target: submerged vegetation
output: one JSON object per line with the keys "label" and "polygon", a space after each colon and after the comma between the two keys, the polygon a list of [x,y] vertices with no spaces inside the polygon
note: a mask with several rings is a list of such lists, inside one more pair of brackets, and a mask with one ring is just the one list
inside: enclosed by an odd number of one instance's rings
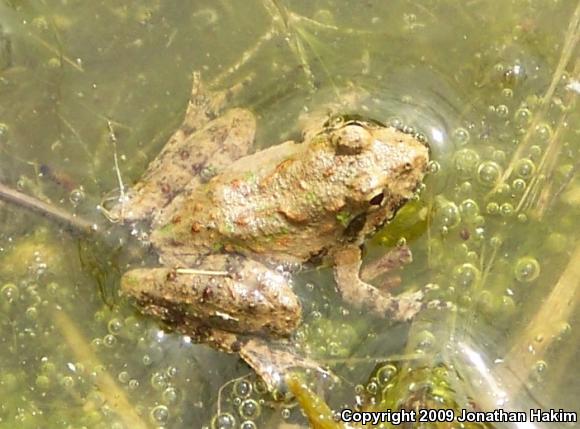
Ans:
{"label": "submerged vegetation", "polygon": [[[156,0],[144,0],[126,5],[113,1],[0,1],[0,181],[44,204],[62,223],[56,224],[0,200],[0,398],[0,428],[67,427],[120,428],[179,427],[230,428],[349,428],[333,418],[343,408],[373,411],[408,409],[499,409],[560,408],[579,412],[580,384],[568,381],[580,368],[575,355],[579,343],[580,181],[578,173],[580,120],[577,99],[580,88],[580,4],[575,2],[459,2],[364,1],[354,10],[349,2],[257,0],[249,7],[226,1],[202,1],[178,6]],[[192,70],[202,70],[216,88],[228,87],[247,78],[250,82],[231,104],[253,108],[259,118],[257,148],[294,138],[304,117],[344,92],[358,91],[366,95],[345,108],[386,122],[411,125],[427,136],[434,156],[421,198],[408,204],[368,245],[367,258],[370,262],[393,246],[408,244],[414,257],[394,278],[373,280],[388,287],[430,287],[430,299],[452,304],[446,309],[427,309],[408,326],[375,319],[346,307],[334,292],[328,271],[304,271],[295,281],[306,315],[295,339],[304,353],[327,365],[335,377],[323,380],[307,371],[288,375],[288,391],[272,392],[236,358],[191,343],[190,339],[162,331],[153,321],[140,317],[118,293],[119,275],[126,270],[129,236],[109,227],[97,207],[135,181],[182,119]],[[63,222],[97,230],[105,240],[88,240],[61,229]],[[416,427],[459,427],[440,422]]]}

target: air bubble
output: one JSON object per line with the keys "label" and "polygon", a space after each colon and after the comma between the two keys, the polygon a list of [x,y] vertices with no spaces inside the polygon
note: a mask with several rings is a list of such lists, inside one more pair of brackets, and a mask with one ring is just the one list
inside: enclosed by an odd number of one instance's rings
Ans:
{"label": "air bubble", "polygon": [[103,337],[103,343],[106,347],[113,348],[117,343],[117,339],[114,335],[108,334]]}
{"label": "air bubble", "polygon": [[2,296],[3,300],[9,303],[11,303],[15,301],[19,298],[19,289],[15,284],[11,283],[6,283],[2,288],[0,291],[0,295]]}
{"label": "air bubble", "polygon": [[123,371],[119,373],[117,379],[118,377],[119,382],[123,383],[124,384],[129,382],[130,378],[130,376],[128,372],[127,371]]}
{"label": "air bubble", "polygon": [[234,429],[236,424],[235,417],[228,413],[223,413],[215,416],[212,420],[212,429]]}
{"label": "air bubble", "polygon": [[402,127],[402,123],[401,119],[397,118],[398,117],[393,117],[388,120],[388,125],[392,127],[397,129],[401,129]]}
{"label": "air bubble", "polygon": [[238,411],[241,417],[245,419],[255,419],[260,416],[261,411],[261,407],[258,402],[252,399],[248,399],[243,401],[239,407]]}
{"label": "air bubble", "polygon": [[73,206],[76,207],[84,200],[85,196],[84,190],[82,188],[78,188],[71,191],[69,198],[70,201]]}
{"label": "air bubble", "polygon": [[516,174],[521,178],[526,179],[530,178],[534,173],[536,168],[534,162],[529,159],[524,158],[518,161],[514,169]]}
{"label": "air bubble", "polygon": [[542,377],[545,373],[548,367],[548,365],[546,361],[540,360],[534,364],[534,371],[537,377]]}
{"label": "air bubble", "polygon": [[499,249],[503,243],[503,239],[499,236],[498,235],[494,235],[490,240],[490,244],[493,249]]}
{"label": "air bubble", "polygon": [[513,98],[513,96],[514,94],[512,89],[508,88],[504,88],[501,93],[504,98],[508,98],[509,99]]}
{"label": "air bubble", "polygon": [[552,128],[547,124],[539,124],[535,129],[535,134],[537,139],[541,142],[546,142],[550,141],[551,138],[553,133]]}
{"label": "air bubble", "polygon": [[177,390],[173,387],[169,387],[163,391],[162,398],[164,403],[169,404],[173,404],[177,402],[178,398],[178,394]]}
{"label": "air bubble", "polygon": [[417,334],[416,339],[416,347],[415,347],[417,351],[425,352],[431,350],[436,343],[436,339],[432,332],[427,330],[423,330]]}
{"label": "air bubble", "polygon": [[167,407],[163,405],[158,405],[153,408],[150,413],[150,418],[153,423],[162,425],[166,424],[169,418],[169,411]]}
{"label": "air bubble", "polygon": [[157,372],[152,375],[152,376],[150,381],[151,385],[154,389],[159,390],[163,389],[166,387],[167,383],[163,374]]}
{"label": "air bubble", "polygon": [[516,63],[508,67],[504,68],[503,75],[503,80],[505,84],[513,87],[519,84],[525,80],[527,76],[526,70],[520,63]]}
{"label": "air bubble", "polygon": [[29,320],[33,321],[37,319],[38,317],[38,311],[36,307],[32,306],[31,305],[25,312],[25,317]]}
{"label": "air bubble", "polygon": [[514,118],[515,125],[521,128],[524,128],[530,123],[531,119],[531,113],[529,109],[525,108],[521,108],[515,111]]}
{"label": "air bubble", "polygon": [[508,203],[503,203],[500,207],[500,214],[504,217],[511,217],[514,213],[514,208],[512,204]]}
{"label": "air bubble", "polygon": [[456,153],[453,159],[455,167],[457,171],[462,178],[470,178],[474,173],[479,163],[480,158],[477,152],[473,150],[469,149],[462,149]]}
{"label": "air bubble", "polygon": [[478,205],[474,200],[470,199],[466,199],[461,203],[460,208],[461,214],[463,219],[467,222],[473,222],[479,214],[479,209]]}
{"label": "air bubble", "polygon": [[368,382],[366,386],[366,392],[371,395],[376,395],[379,391],[379,386],[377,381],[375,380],[377,379],[370,379],[372,380]]}
{"label": "air bubble", "polygon": [[122,321],[117,318],[112,318],[109,322],[107,326],[110,334],[115,335],[119,334],[120,332],[123,327],[123,325]]}
{"label": "air bubble", "polygon": [[516,263],[514,269],[514,274],[517,281],[525,283],[527,282],[531,282],[537,279],[540,273],[540,264],[536,259],[532,257],[527,256],[519,259]]}
{"label": "air bubble", "polygon": [[493,215],[494,215],[498,213],[500,208],[498,203],[496,202],[489,202],[486,206],[486,210],[488,214]]}
{"label": "air bubble", "polygon": [[502,105],[498,105],[496,109],[496,113],[498,117],[505,118],[509,115],[509,109],[506,105],[500,104]]}
{"label": "air bubble", "polygon": [[383,386],[390,382],[397,372],[397,368],[393,365],[391,364],[387,364],[382,367],[377,371],[376,375],[377,381],[378,379],[379,384]]}
{"label": "air bubble", "polygon": [[479,183],[488,187],[493,187],[498,181],[502,174],[502,170],[500,166],[496,162],[490,161],[483,161],[479,166],[477,172],[477,176]]}
{"label": "air bubble", "polygon": [[466,263],[456,268],[454,275],[455,280],[458,285],[464,287],[470,287],[477,283],[480,277],[480,270],[470,263]]}
{"label": "air bubble", "polygon": [[248,420],[241,423],[240,428],[241,429],[257,429],[257,428],[256,424],[252,421]]}
{"label": "air bubble", "polygon": [[69,389],[73,387],[75,383],[73,378],[70,376],[65,376],[61,378],[59,382],[62,387],[66,389]]}
{"label": "air bubble", "polygon": [[511,186],[512,186],[513,191],[517,194],[521,194],[525,191],[526,187],[526,183],[524,179],[518,178],[513,181]]}
{"label": "air bubble", "polygon": [[452,138],[455,143],[459,146],[463,146],[467,144],[468,143],[470,139],[470,135],[468,131],[464,128],[459,128],[455,129],[452,134]]}
{"label": "air bubble", "polygon": [[441,222],[444,227],[451,228],[456,227],[460,223],[461,219],[458,207],[455,203],[447,201],[440,206],[439,211],[439,215],[441,219]]}
{"label": "air bubble", "polygon": [[267,386],[263,380],[262,380],[259,379],[254,382],[253,387],[255,391],[258,395],[262,395],[268,392],[268,390]]}
{"label": "air bubble", "polygon": [[441,166],[440,165],[437,161],[433,161],[433,160],[428,163],[427,171],[432,174],[437,174],[440,170]]}

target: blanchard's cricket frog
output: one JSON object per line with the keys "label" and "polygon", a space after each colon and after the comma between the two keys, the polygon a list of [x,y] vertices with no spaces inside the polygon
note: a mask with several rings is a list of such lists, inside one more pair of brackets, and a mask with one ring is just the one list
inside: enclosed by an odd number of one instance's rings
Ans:
{"label": "blanchard's cricket frog", "polygon": [[428,148],[415,135],[355,116],[331,116],[316,129],[310,128],[302,142],[290,141],[250,154],[255,132],[255,117],[247,110],[236,108],[221,112],[222,106],[236,89],[218,93],[204,91],[198,74],[194,74],[193,90],[184,121],[140,180],[112,211],[112,216],[127,222],[143,220],[151,223],[150,242],[160,257],[161,267],[133,269],[122,277],[122,291],[133,297],[143,312],[158,317],[171,327],[201,342],[229,352],[237,352],[271,384],[275,382],[272,365],[279,369],[302,362],[289,351],[264,339],[288,337],[301,321],[301,304],[289,285],[288,269],[296,269],[308,262],[332,265],[338,290],[347,302],[379,315],[407,321],[422,307],[422,291],[393,296],[360,279],[361,247],[365,238],[387,222],[414,193],[422,181],[429,158]]}

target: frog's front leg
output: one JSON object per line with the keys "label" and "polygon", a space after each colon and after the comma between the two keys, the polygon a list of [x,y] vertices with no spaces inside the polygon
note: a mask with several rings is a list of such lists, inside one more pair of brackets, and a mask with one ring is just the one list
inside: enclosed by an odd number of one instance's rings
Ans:
{"label": "frog's front leg", "polygon": [[396,320],[405,321],[412,319],[424,306],[424,291],[418,291],[394,296],[386,292],[380,291],[372,285],[363,281],[361,277],[362,251],[358,246],[352,245],[336,250],[334,254],[334,274],[338,289],[345,300],[358,308],[369,308],[373,313],[382,317],[389,317]]}

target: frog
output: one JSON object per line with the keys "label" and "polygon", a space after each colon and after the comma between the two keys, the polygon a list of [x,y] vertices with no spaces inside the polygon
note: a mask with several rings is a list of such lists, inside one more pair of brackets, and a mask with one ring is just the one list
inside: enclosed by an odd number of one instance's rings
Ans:
{"label": "frog", "polygon": [[366,239],[392,219],[400,208],[421,188],[430,158],[430,148],[418,134],[355,114],[331,113],[315,125],[309,124],[300,141],[290,140],[252,152],[256,133],[256,117],[249,109],[225,106],[248,82],[220,91],[209,91],[196,71],[183,122],[137,182],[109,212],[110,218],[127,224],[145,223],[150,230],[145,239],[159,258],[159,267],[133,267],[121,277],[121,289],[144,314],[157,318],[170,328],[188,336],[194,341],[230,353],[237,353],[272,387],[278,384],[285,370],[296,366],[322,368],[295,350],[292,337],[302,320],[302,304],[292,288],[292,274],[308,265],[331,267],[338,292],[349,305],[397,321],[410,321],[425,305],[425,291],[419,290],[393,295],[368,283],[362,275],[362,248]]}

